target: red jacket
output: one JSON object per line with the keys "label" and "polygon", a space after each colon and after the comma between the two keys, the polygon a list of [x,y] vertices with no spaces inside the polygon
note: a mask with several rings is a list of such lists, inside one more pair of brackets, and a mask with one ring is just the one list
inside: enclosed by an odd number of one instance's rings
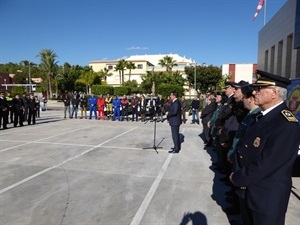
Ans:
{"label": "red jacket", "polygon": [[97,103],[99,112],[100,111],[104,111],[105,101],[105,99],[103,98],[98,98]]}

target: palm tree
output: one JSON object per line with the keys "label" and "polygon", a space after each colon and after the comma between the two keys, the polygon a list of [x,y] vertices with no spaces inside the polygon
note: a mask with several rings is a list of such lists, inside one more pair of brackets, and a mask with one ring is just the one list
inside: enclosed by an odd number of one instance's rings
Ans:
{"label": "palm tree", "polygon": [[154,95],[155,95],[156,89],[156,83],[160,81],[163,73],[161,72],[154,72],[153,70],[151,71],[147,71],[147,74],[143,75],[142,77],[143,83],[142,81],[142,86],[147,87],[148,85],[149,89],[151,85],[151,94]]}
{"label": "palm tree", "polygon": [[129,82],[131,79],[131,70],[133,70],[137,68],[135,65],[136,64],[130,61],[127,61],[127,63],[126,68],[129,69]]}
{"label": "palm tree", "polygon": [[96,76],[97,76],[97,74],[91,70],[90,71],[86,71],[82,73],[79,77],[80,78],[76,80],[76,83],[80,83],[85,85],[86,87],[86,93],[90,94],[91,85],[92,85],[94,81]]}
{"label": "palm tree", "polygon": [[40,57],[40,66],[42,69],[42,70],[46,71],[48,84],[47,85],[47,93],[48,97],[52,98],[52,89],[51,80],[51,76],[53,73],[54,69],[57,65],[57,61],[55,61],[58,56],[57,55],[53,50],[49,49],[43,49],[38,53],[37,57]]}
{"label": "palm tree", "polygon": [[57,74],[57,76],[56,74],[54,78],[55,80],[56,94],[56,98],[58,98],[58,86],[59,80],[60,80],[64,79],[63,75],[59,74]]}
{"label": "palm tree", "polygon": [[119,71],[120,83],[121,86],[124,82],[124,72],[126,68],[127,64],[126,60],[124,59],[121,60],[120,59],[116,65],[115,70],[115,71]]}
{"label": "palm tree", "polygon": [[167,55],[168,56],[163,57],[163,59],[160,59],[158,64],[163,67],[166,67],[166,72],[169,72],[173,70],[171,69],[175,66],[177,66],[176,60],[173,60],[173,58]]}
{"label": "palm tree", "polygon": [[107,78],[108,76],[112,76],[113,74],[108,72],[110,71],[106,68],[105,68],[103,69],[102,69],[97,73],[100,77],[101,81],[103,78],[106,83],[107,83]]}

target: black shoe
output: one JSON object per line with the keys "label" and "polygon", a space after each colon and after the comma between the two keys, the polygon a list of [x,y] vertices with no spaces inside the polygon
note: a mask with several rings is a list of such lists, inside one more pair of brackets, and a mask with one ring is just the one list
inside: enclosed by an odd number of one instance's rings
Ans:
{"label": "black shoe", "polygon": [[180,152],[176,150],[172,150],[170,151],[169,152],[169,153],[174,154],[176,154]]}

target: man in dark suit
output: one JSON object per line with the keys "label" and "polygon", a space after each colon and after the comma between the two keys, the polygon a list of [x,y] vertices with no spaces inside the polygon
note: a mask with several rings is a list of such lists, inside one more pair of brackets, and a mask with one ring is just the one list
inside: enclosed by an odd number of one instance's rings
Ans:
{"label": "man in dark suit", "polygon": [[252,85],[254,89],[253,93],[255,104],[259,106],[263,110],[260,116],[250,124],[241,143],[237,149],[237,156],[238,162],[241,168],[230,175],[230,179],[234,185],[245,190],[245,199],[253,221],[252,225],[274,225],[284,225],[285,221],[285,215],[287,210],[292,184],[291,176],[295,159],[296,159],[300,140],[299,141],[300,126],[297,120],[294,116],[288,109],[284,101],[287,93],[286,88],[291,82],[289,79],[261,71],[257,69],[257,81]]}
{"label": "man in dark suit", "polygon": [[181,104],[177,97],[178,96],[176,92],[172,92],[170,95],[171,102],[172,102],[170,107],[169,112],[166,112],[167,116],[167,118],[171,127],[172,138],[173,140],[174,146],[173,150],[169,151],[169,153],[179,153],[179,152],[181,149],[181,145],[179,132],[180,126],[182,122],[181,115]]}
{"label": "man in dark suit", "polygon": [[217,107],[217,103],[215,101],[215,96],[211,93],[207,96],[206,101],[206,105],[203,109],[200,116],[203,127],[203,131],[205,138],[204,142],[207,148],[208,147],[212,145],[212,139],[210,133],[210,128],[208,127],[208,123],[211,119],[213,114]]}

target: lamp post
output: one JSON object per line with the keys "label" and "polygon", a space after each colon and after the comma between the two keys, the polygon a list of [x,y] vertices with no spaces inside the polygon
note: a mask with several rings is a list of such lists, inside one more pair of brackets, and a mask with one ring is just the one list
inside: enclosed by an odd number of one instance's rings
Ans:
{"label": "lamp post", "polygon": [[33,92],[32,91],[31,80],[31,67],[30,66],[31,62],[29,60],[29,83],[28,81],[29,85],[29,93]]}
{"label": "lamp post", "polygon": [[5,90],[7,91],[6,79],[4,79],[5,85]]}
{"label": "lamp post", "polygon": [[194,89],[196,92],[196,71],[197,73],[196,68],[197,65],[194,61],[194,67],[195,65],[194,72]]}

